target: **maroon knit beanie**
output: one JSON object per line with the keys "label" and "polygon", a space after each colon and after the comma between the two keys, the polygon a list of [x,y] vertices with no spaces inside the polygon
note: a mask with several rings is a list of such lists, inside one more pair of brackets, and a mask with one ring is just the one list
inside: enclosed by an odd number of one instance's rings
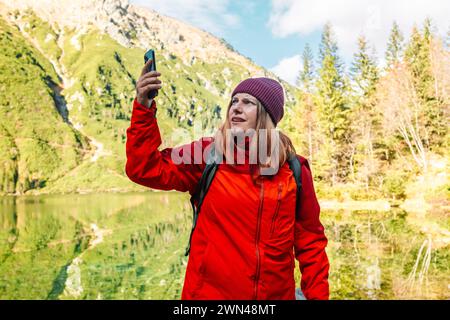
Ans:
{"label": "maroon knit beanie", "polygon": [[283,88],[280,83],[275,80],[269,78],[262,77],[258,78],[249,78],[239,83],[232,93],[232,97],[238,93],[247,93],[253,96],[259,100],[272,119],[275,125],[281,120],[284,114],[284,95]]}

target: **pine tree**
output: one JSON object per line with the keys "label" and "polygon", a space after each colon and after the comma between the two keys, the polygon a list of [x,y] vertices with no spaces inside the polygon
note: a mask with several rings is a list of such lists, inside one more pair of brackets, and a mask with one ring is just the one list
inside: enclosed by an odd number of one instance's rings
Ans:
{"label": "pine tree", "polygon": [[354,61],[351,68],[351,72],[352,78],[356,84],[359,92],[362,96],[366,98],[373,95],[376,89],[376,85],[379,77],[378,70],[375,59],[369,52],[368,42],[364,36],[360,36],[358,39],[358,52],[354,56]]}
{"label": "pine tree", "polygon": [[428,18],[424,21],[422,33],[415,27],[412,32],[411,38],[405,53],[405,59],[413,78],[415,94],[417,101],[418,108],[417,113],[421,116],[417,119],[422,124],[423,137],[422,139],[426,149],[433,145],[438,146],[443,144],[447,126],[444,113],[445,105],[436,95],[435,88],[435,80],[433,76],[431,62],[431,47],[434,41],[434,34],[431,20]]}
{"label": "pine tree", "polygon": [[325,174],[325,178],[331,178],[332,183],[335,184],[339,178],[344,179],[348,172],[348,153],[346,141],[349,137],[348,106],[345,95],[347,86],[343,70],[343,65],[338,55],[338,47],[331,28],[331,24],[326,24],[322,36],[319,53],[320,63],[316,85],[317,90],[316,101],[318,112],[320,131],[324,141],[321,147],[325,154],[320,157],[321,165]]}
{"label": "pine tree", "polygon": [[433,32],[432,29],[433,29],[432,25],[432,21],[430,18],[426,18],[424,21],[423,28],[423,41],[426,43],[430,44],[431,40],[433,36]]}
{"label": "pine tree", "polygon": [[299,99],[302,109],[299,120],[303,123],[302,127],[306,129],[305,132],[303,141],[307,141],[308,157],[311,163],[314,161],[317,147],[313,147],[317,144],[314,134],[315,129],[314,125],[316,121],[315,108],[313,100],[314,70],[312,49],[311,51],[309,44],[306,44],[302,56],[302,69],[299,74],[297,81],[297,85],[301,88],[301,93]]}
{"label": "pine tree", "polygon": [[415,80],[415,86],[421,99],[425,98],[427,94],[428,88],[430,84],[431,77],[429,53],[429,44],[431,35],[426,34],[428,35],[423,38],[416,26],[414,26],[412,31],[410,40],[405,52],[405,59],[412,74]]}
{"label": "pine tree", "polygon": [[302,55],[302,61],[303,67],[299,74],[298,78],[297,79],[297,84],[298,86],[303,88],[304,89],[308,92],[310,92],[313,82],[314,75],[313,56],[311,49],[309,45],[310,44],[306,44]]}
{"label": "pine tree", "polygon": [[390,68],[398,64],[402,60],[403,44],[404,38],[399,28],[398,24],[394,21],[390,34],[388,42],[387,49],[385,56],[387,67]]}
{"label": "pine tree", "polygon": [[376,87],[379,78],[379,74],[375,58],[369,52],[370,48],[364,35],[358,38],[358,52],[354,54],[354,59],[351,69],[351,75],[353,82],[353,87],[354,91],[352,112],[352,131],[353,135],[351,141],[352,145],[351,149],[352,151],[350,159],[350,172],[355,180],[357,175],[364,183],[367,190],[369,187],[370,176],[376,173],[376,167],[374,146],[374,140],[378,140],[380,133],[379,127],[380,121],[380,116],[375,113],[375,99]]}

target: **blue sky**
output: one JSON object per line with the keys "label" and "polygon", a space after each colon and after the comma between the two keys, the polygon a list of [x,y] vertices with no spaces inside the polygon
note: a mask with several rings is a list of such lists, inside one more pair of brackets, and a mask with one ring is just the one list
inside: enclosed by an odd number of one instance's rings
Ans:
{"label": "blue sky", "polygon": [[421,25],[425,17],[430,17],[436,30],[440,35],[444,35],[450,28],[450,0],[285,0],[130,0],[130,3],[145,6],[203,29],[229,42],[237,51],[253,60],[259,65],[271,70],[286,81],[293,83],[301,68],[301,54],[306,43],[309,43],[316,57],[322,29],[325,22],[330,22],[336,35],[341,56],[348,68],[356,48],[357,37],[362,33],[367,37],[381,63],[384,55],[387,40],[393,21],[397,21],[406,38],[414,24]]}

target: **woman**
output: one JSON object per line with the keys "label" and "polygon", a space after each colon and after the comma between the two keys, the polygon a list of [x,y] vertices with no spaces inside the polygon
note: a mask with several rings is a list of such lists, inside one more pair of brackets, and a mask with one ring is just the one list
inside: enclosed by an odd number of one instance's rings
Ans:
{"label": "woman", "polygon": [[[284,114],[284,95],[282,86],[276,81],[268,78],[252,78],[244,80],[234,89],[225,120],[214,137],[200,139],[182,147],[159,150],[161,138],[156,118],[156,102],[147,98],[149,91],[161,89],[160,73],[155,71],[146,73],[146,64],[137,83],[137,95],[133,105],[131,125],[127,130],[127,154],[126,173],[133,182],[155,189],[176,190],[193,194],[205,167],[205,156],[213,145],[221,161],[203,203],[191,241],[190,252],[181,299],[295,299],[294,258],[298,260],[302,276],[300,285],[306,299],[329,299],[328,274],[329,264],[325,250],[327,239],[319,219],[320,208],[315,194],[311,172],[307,160],[300,155],[302,188],[300,210],[296,214],[296,183],[286,160],[296,152],[289,138],[281,132],[274,130]],[[270,146],[265,158],[259,154],[255,164],[253,155],[259,152],[263,139]],[[244,161],[233,163],[243,155]]]}

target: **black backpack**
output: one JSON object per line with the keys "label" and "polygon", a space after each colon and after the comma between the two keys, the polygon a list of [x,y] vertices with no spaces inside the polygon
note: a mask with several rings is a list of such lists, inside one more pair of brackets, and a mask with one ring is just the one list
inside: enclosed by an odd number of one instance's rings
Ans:
{"label": "black backpack", "polygon": [[[218,167],[218,162],[215,156],[215,149],[213,144],[206,160],[206,166],[203,172],[195,191],[191,197],[190,200],[193,210],[193,222],[188,245],[186,249],[185,256],[189,255],[192,236],[195,228],[200,210],[204,199],[207,193],[212,182]],[[293,173],[297,186],[296,209],[296,213],[299,212],[301,188],[302,188],[301,177],[301,165],[299,160],[294,153],[288,160],[289,166]]]}

